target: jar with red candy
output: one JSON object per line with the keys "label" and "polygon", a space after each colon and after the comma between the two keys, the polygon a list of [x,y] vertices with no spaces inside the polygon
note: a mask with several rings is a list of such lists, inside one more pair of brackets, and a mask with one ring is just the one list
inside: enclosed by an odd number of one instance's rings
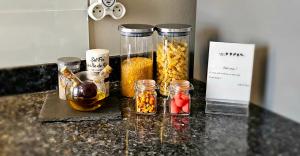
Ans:
{"label": "jar with red candy", "polygon": [[185,80],[175,80],[171,82],[169,88],[169,110],[172,116],[173,115],[190,115],[191,101],[190,91],[193,90],[193,86],[189,81]]}

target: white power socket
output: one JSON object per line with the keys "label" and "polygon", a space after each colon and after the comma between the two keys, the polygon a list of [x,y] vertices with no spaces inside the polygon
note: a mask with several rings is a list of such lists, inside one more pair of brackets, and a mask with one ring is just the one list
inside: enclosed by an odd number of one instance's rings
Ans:
{"label": "white power socket", "polygon": [[103,19],[106,15],[106,12],[104,6],[99,3],[93,3],[88,9],[88,13],[91,18],[96,21],[99,20]]}
{"label": "white power socket", "polygon": [[124,6],[124,5],[118,2],[116,2],[114,6],[112,8],[111,16],[115,19],[120,19],[125,15],[126,11],[125,7]]}
{"label": "white power socket", "polygon": [[96,21],[103,19],[106,15],[110,15],[113,19],[120,19],[125,15],[126,11],[126,9],[124,5],[119,2],[116,2],[116,0],[90,0],[90,5],[88,9],[88,13],[91,18]]}

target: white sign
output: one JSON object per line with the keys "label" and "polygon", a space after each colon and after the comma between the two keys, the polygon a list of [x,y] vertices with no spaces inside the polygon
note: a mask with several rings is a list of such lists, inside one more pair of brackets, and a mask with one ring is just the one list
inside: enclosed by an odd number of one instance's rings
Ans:
{"label": "white sign", "polygon": [[255,44],[222,43],[224,42],[210,42],[209,54],[208,69],[207,76],[207,80],[206,101],[215,101],[233,103],[238,103],[244,105],[248,105],[250,101],[251,85],[252,79],[252,75],[254,56]]}

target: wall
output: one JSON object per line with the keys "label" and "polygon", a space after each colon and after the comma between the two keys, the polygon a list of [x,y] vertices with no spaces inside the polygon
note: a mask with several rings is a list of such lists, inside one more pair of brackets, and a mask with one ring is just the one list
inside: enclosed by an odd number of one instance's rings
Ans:
{"label": "wall", "polygon": [[195,54],[195,64],[194,77],[199,80],[206,81],[207,57],[208,41],[213,40],[229,42],[254,43],[256,44],[255,58],[252,90],[252,97],[251,101],[256,104],[294,120],[300,122],[300,73],[298,68],[300,64],[299,60],[300,56],[299,49],[300,42],[299,38],[300,28],[300,18],[298,18],[300,1],[294,0],[287,1],[277,0],[255,0],[251,1],[229,0],[197,0],[197,7]]}
{"label": "wall", "polygon": [[89,47],[88,38],[88,20],[86,11],[87,7],[87,0],[6,0],[0,0],[0,52],[1,56],[0,59],[0,68],[14,67],[55,62],[58,57],[65,56],[74,56],[83,57],[84,55],[84,51]]}
{"label": "wall", "polygon": [[[91,48],[105,48],[109,49],[112,55],[119,55],[119,33],[117,29],[118,25],[125,23],[146,23],[150,24],[169,23],[181,23],[190,24],[195,28],[196,0],[119,0],[126,6],[127,12],[124,18],[120,20],[114,20],[110,17],[106,17],[102,20],[97,22],[90,20],[88,25],[87,10],[88,0],[5,0],[0,0],[0,54],[4,56],[0,58],[0,69],[3,68],[56,62],[57,58],[63,56],[75,56],[84,58],[86,49]],[[193,52],[193,43],[191,49]]]}
{"label": "wall", "polygon": [[[153,25],[163,23],[183,23],[192,25],[195,29],[196,0],[120,0],[121,3],[125,5],[126,9],[127,9],[126,14],[122,19],[118,20],[114,20],[110,17],[105,17],[102,21],[90,22],[90,48],[106,48],[110,50],[110,55],[119,55],[120,42],[119,39],[118,25],[128,23],[138,23],[151,24]],[[191,37],[194,38],[194,36]],[[192,49],[193,52],[193,46]]]}

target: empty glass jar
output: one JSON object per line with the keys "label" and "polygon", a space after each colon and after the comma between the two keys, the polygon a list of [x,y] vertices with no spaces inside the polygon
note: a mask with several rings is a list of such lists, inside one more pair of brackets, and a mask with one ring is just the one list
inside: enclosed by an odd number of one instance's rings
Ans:
{"label": "empty glass jar", "polygon": [[153,75],[153,39],[152,35],[154,30],[154,27],[150,25],[140,24],[124,24],[119,26],[119,30],[121,35],[121,76],[121,92],[123,96],[130,97],[134,97],[134,85],[137,80],[152,79]]}
{"label": "empty glass jar", "polygon": [[160,94],[167,96],[168,94],[168,87],[171,81],[176,80],[188,80],[189,70],[189,48],[190,38],[191,26],[183,24],[162,24],[155,26],[158,32],[157,55],[157,82],[160,88]]}

